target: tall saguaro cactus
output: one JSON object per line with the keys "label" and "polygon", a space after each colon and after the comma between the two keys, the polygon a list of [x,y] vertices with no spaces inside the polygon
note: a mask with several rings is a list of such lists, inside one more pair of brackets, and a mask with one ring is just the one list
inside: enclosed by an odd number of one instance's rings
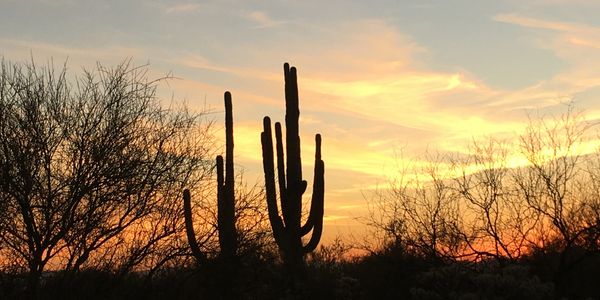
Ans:
{"label": "tall saguaro cactus", "polygon": [[231,258],[236,255],[237,247],[237,233],[235,223],[235,201],[234,184],[235,178],[234,174],[233,151],[234,146],[233,137],[233,123],[232,100],[230,92],[225,92],[224,97],[225,113],[226,148],[225,155],[225,170],[223,170],[223,158],[220,154],[216,159],[217,171],[217,185],[218,211],[217,216],[219,237],[219,241],[221,249],[221,255],[225,258]]}
{"label": "tall saguaro cactus", "polygon": [[[217,182],[217,224],[219,236],[220,252],[221,257],[225,259],[231,259],[236,255],[237,249],[237,236],[235,212],[234,174],[233,151],[234,144],[233,139],[233,125],[232,100],[230,92],[225,92],[224,96],[225,110],[225,127],[226,137],[225,166],[221,155],[216,156]],[[200,264],[206,259],[205,254],[200,250],[195,235],[193,224],[189,189],[184,190],[184,212],[187,238],[193,255]]]}
{"label": "tall saguaro cactus", "polygon": [[[290,272],[302,271],[304,264],[304,255],[314,250],[320,241],[322,232],[324,208],[324,163],[321,157],[321,137],[318,133],[315,138],[316,145],[314,171],[314,179],[310,210],[306,223],[302,226],[302,196],[306,189],[307,183],[302,177],[302,172],[299,130],[299,101],[296,69],[285,62],[284,68],[286,110],[285,122],[286,130],[286,141],[285,148],[288,156],[284,158],[281,124],[275,123],[276,152],[277,156],[277,172],[281,210],[281,216],[278,209],[275,181],[273,143],[270,117],[265,117],[263,122],[264,130],[261,135],[266,194],[269,217],[275,240],[283,256],[284,263]],[[302,237],[313,231],[307,244],[303,244]]]}

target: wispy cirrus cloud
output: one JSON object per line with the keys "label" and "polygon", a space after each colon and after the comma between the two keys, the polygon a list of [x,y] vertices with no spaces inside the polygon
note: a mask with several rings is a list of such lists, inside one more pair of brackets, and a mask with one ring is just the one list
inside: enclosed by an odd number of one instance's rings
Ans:
{"label": "wispy cirrus cloud", "polygon": [[202,5],[197,3],[177,3],[179,4],[175,4],[169,5],[164,8],[164,12],[167,14],[183,14],[194,13],[200,11],[202,7]]}
{"label": "wispy cirrus cloud", "polygon": [[37,59],[43,58],[46,59],[68,59],[79,65],[89,65],[97,62],[110,63],[117,63],[129,58],[141,58],[144,51],[138,48],[118,45],[107,45],[99,47],[72,46],[61,44],[23,39],[5,38],[0,38],[0,55],[16,59],[27,60],[33,57]]}
{"label": "wispy cirrus cloud", "polygon": [[230,65],[216,63],[200,55],[191,53],[185,53],[175,58],[169,60],[169,61],[185,67],[206,70],[233,75],[239,77],[243,77],[266,80],[279,80],[280,78],[279,74],[272,72],[240,67],[228,66]]}
{"label": "wispy cirrus cloud", "polygon": [[[547,92],[551,91],[563,98],[573,98],[582,93],[600,86],[600,41],[600,28],[586,24],[550,20],[530,17],[517,14],[502,14],[494,17],[494,20],[526,28],[534,31],[533,45],[551,51],[567,64],[566,68],[555,75],[550,79],[530,88],[529,91],[538,90]],[[538,30],[545,31],[545,34],[534,34]]]}
{"label": "wispy cirrus cloud", "polygon": [[600,4],[598,1],[594,0],[529,0],[525,1],[521,0],[516,1],[520,4],[531,4],[541,6],[599,6]]}
{"label": "wispy cirrus cloud", "polygon": [[[317,113],[312,120],[326,128],[324,134],[344,136],[338,139],[334,139],[330,149],[340,149],[338,157],[344,157],[335,164],[357,171],[370,165],[369,174],[380,172],[382,164],[375,163],[391,156],[390,147],[408,141],[414,144],[427,144],[438,143],[450,136],[463,138],[468,141],[473,135],[512,131],[517,125],[510,121],[501,122],[486,118],[486,111],[499,111],[498,107],[490,108],[490,100],[501,95],[503,91],[492,90],[482,82],[467,73],[439,71],[422,64],[418,56],[428,53],[426,49],[384,21],[378,20],[362,20],[324,28],[309,28],[323,35],[319,41],[307,42],[288,55],[296,58],[292,63],[300,67],[299,76],[303,110]],[[176,57],[177,63],[188,67],[229,74],[246,80],[259,81],[270,91],[281,91],[281,73],[277,72],[230,66],[212,61],[200,55],[188,54]],[[282,100],[271,98],[273,94],[257,90],[244,95],[243,99],[255,99],[263,104],[277,105]],[[361,131],[355,124],[363,124],[363,128],[376,128],[374,132],[362,132],[371,138],[367,144],[355,135]],[[281,52],[287,49],[267,48],[262,50],[261,56],[285,57]],[[396,129],[396,136],[389,136],[388,128],[402,128],[401,132]],[[365,146],[351,150],[353,142]],[[479,104],[474,106],[473,99],[477,99]],[[326,113],[331,120],[323,119]],[[343,114],[346,121],[339,121]],[[320,53],[316,57],[310,53]],[[374,139],[378,143],[368,143]]]}
{"label": "wispy cirrus cloud", "polygon": [[574,34],[582,34],[586,35],[591,34],[596,38],[600,37],[600,28],[584,24],[572,23],[573,22],[555,21],[529,17],[517,14],[499,14],[493,17],[494,20],[498,21],[531,28],[545,29]]}
{"label": "wispy cirrus cloud", "polygon": [[264,11],[253,10],[255,11],[246,12],[243,16],[248,20],[254,23],[255,23],[254,29],[255,28],[268,28],[275,27],[284,23],[286,22],[281,21],[277,21],[273,19]]}

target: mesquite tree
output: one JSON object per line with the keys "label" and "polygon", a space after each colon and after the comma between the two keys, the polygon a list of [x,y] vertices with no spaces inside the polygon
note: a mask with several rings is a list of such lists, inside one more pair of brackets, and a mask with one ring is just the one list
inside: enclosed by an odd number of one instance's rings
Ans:
{"label": "mesquite tree", "polygon": [[[264,130],[261,135],[266,194],[269,217],[275,240],[283,256],[284,263],[292,276],[303,270],[305,254],[314,250],[318,244],[322,233],[324,206],[324,163],[321,157],[321,137],[318,133],[315,138],[316,144],[313,190],[309,215],[304,225],[302,225],[302,196],[306,189],[307,183],[302,177],[301,157],[299,131],[299,101],[296,68],[286,63],[284,67],[286,112],[285,120],[286,130],[286,147],[287,157],[284,157],[284,145],[282,139],[282,131],[280,123],[275,123],[275,130],[277,161],[277,173],[281,206],[281,216],[278,208],[275,181],[273,146],[270,118],[264,117]],[[307,243],[303,245],[302,238],[312,231],[312,235]]]}
{"label": "mesquite tree", "polygon": [[185,110],[175,110],[162,107],[156,93],[157,81],[148,79],[146,67],[133,67],[127,62],[112,68],[102,67],[68,81],[65,69],[55,72],[53,67],[41,68],[31,64],[11,64],[2,62],[0,74],[0,159],[1,179],[0,200],[7,216],[0,232],[0,255],[3,263],[9,261],[29,271],[29,290],[34,291],[43,272],[49,263],[56,269],[74,271],[106,262],[109,267],[132,269],[144,263],[146,257],[171,257],[174,252],[166,253],[161,251],[182,251],[177,237],[181,231],[180,210],[178,190],[184,185],[193,186],[209,169],[204,158],[210,142],[209,131],[200,122],[202,118]]}

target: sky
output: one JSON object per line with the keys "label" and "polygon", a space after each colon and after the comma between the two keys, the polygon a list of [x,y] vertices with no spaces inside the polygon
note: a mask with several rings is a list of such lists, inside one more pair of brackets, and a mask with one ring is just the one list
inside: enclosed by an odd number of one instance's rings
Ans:
{"label": "sky", "polygon": [[68,62],[69,71],[76,73],[99,62],[110,67],[130,58],[136,64],[149,64],[152,76],[171,74],[176,78],[169,81],[164,94],[185,102],[192,110],[210,109],[217,125],[223,121],[223,92],[227,90],[233,93],[236,165],[244,168],[247,181],[262,183],[260,140],[262,119],[266,114],[276,121],[284,120],[283,63],[287,61],[298,68],[304,177],[312,184],[312,158],[314,154],[314,134],[321,133],[323,137],[323,157],[326,167],[325,241],[364,230],[357,218],[365,216],[367,200],[374,188],[385,185],[397,172],[399,153],[405,153],[414,160],[427,160],[421,155],[430,149],[443,154],[464,153],[471,140],[486,137],[514,137],[526,127],[528,114],[555,114],[563,111],[570,101],[591,120],[600,118],[600,1],[575,0],[435,1],[350,1],[334,0],[276,1],[228,0],[224,1],[84,0],[0,0],[0,56],[9,61]]}

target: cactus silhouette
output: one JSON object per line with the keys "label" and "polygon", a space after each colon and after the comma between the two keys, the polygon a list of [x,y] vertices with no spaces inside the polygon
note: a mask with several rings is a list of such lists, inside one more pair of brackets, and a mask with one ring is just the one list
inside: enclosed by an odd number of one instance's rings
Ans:
{"label": "cactus silhouette", "polygon": [[223,168],[223,157],[219,155],[216,159],[217,173],[217,185],[218,211],[217,216],[219,237],[219,241],[221,249],[221,256],[228,259],[234,257],[237,251],[237,237],[235,211],[234,174],[233,151],[234,146],[233,137],[233,123],[232,100],[230,92],[225,92],[224,96],[225,112],[226,145],[225,158],[225,171]]}
{"label": "cactus silhouette", "polygon": [[[281,206],[281,216],[278,207],[275,180],[273,145],[270,117],[265,117],[263,121],[264,130],[261,136],[266,195],[268,207],[268,213],[275,240],[282,254],[284,262],[291,276],[301,276],[295,272],[304,272],[304,255],[314,250],[317,246],[320,240],[322,232],[324,208],[324,163],[321,157],[321,137],[318,133],[315,138],[316,145],[314,171],[314,180],[310,211],[305,224],[301,225],[302,217],[302,196],[306,189],[307,183],[302,177],[301,154],[299,132],[299,101],[296,69],[285,62],[284,68],[286,110],[285,122],[286,130],[286,151],[288,156],[284,158],[281,124],[275,123],[276,152],[277,156],[277,173]],[[304,246],[301,238],[312,231],[312,235]]]}
{"label": "cactus silhouette", "polygon": [[[221,155],[216,156],[217,181],[217,224],[219,236],[220,254],[222,258],[229,259],[235,257],[237,250],[237,236],[235,212],[234,174],[233,153],[233,124],[232,101],[230,92],[224,92],[225,114],[226,147],[225,156],[225,169],[223,159]],[[193,255],[200,264],[206,260],[206,256],[199,248],[195,235],[192,216],[190,194],[187,188],[184,192],[184,213],[187,238]]]}
{"label": "cactus silhouette", "polygon": [[184,208],[184,213],[186,232],[187,237],[190,248],[194,257],[199,264],[203,263],[206,259],[206,255],[200,249],[195,236],[195,232],[193,226],[190,191],[186,188],[183,192]]}

